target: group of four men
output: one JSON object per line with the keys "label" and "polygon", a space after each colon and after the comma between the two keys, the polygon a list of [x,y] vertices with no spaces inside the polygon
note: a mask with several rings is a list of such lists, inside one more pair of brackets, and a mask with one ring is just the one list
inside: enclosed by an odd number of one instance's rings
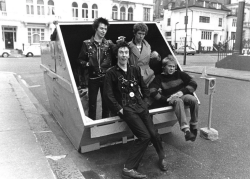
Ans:
{"label": "group of four men", "polygon": [[[195,141],[197,134],[198,110],[198,102],[192,93],[197,89],[197,84],[188,74],[176,70],[177,63],[173,57],[167,57],[162,60],[162,73],[154,77],[154,71],[149,67],[150,59],[155,58],[159,55],[155,52],[151,54],[151,47],[144,38],[148,31],[147,25],[143,23],[139,23],[135,24],[133,29],[134,37],[132,41],[128,43],[121,37],[115,46],[110,40],[106,40],[105,37],[109,24],[107,20],[103,18],[99,18],[94,21],[93,26],[96,34],[90,39],[84,41],[78,58],[79,62],[84,70],[88,70],[89,79],[88,80],[89,104],[89,117],[96,120],[96,102],[99,89],[102,97],[102,118],[109,117],[109,109],[116,115],[119,115],[127,124],[137,139],[131,149],[127,160],[122,171],[122,178],[146,178],[146,176],[137,171],[139,164],[150,142],[151,142],[155,148],[159,158],[159,168],[165,172],[167,169],[165,155],[160,136],[155,128],[151,117],[148,110],[150,97],[154,99],[152,106],[159,107],[161,106],[172,105],[177,116],[181,129],[185,134],[185,140]],[[184,105],[188,105],[190,108],[191,119],[188,124],[184,109]],[[112,65],[111,54],[113,52],[117,59],[117,63]]]}

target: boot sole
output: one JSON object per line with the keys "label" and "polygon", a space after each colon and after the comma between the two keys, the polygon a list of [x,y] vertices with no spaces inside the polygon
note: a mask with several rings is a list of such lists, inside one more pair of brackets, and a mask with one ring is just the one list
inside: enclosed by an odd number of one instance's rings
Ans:
{"label": "boot sole", "polygon": [[196,137],[194,137],[187,139],[185,138],[186,141],[190,141],[194,142],[196,139]]}
{"label": "boot sole", "polygon": [[[121,174],[122,179],[135,179],[135,178],[128,176],[126,176],[122,174],[122,176]],[[143,177],[145,178],[136,178],[139,179],[147,179],[147,177]]]}

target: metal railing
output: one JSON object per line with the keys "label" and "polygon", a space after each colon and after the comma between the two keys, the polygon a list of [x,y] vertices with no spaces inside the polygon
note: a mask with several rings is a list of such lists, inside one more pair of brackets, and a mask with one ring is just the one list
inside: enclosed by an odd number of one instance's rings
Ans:
{"label": "metal railing", "polygon": [[219,43],[217,47],[218,53],[218,57],[217,62],[225,58],[226,57],[235,53],[237,53],[237,51],[235,49],[235,41],[234,39],[230,39],[222,43]]}
{"label": "metal railing", "polygon": [[218,57],[217,62],[223,59],[228,56],[230,56],[234,54],[248,55],[249,52],[250,54],[250,39],[244,39],[242,42],[242,49],[241,53],[240,51],[235,49],[235,41],[234,39],[230,39],[225,42],[218,45],[219,49],[218,47]]}

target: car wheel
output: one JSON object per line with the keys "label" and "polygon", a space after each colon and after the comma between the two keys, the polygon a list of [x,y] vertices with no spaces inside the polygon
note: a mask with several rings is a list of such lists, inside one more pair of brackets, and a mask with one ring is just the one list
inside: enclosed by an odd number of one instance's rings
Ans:
{"label": "car wheel", "polygon": [[194,55],[194,54],[195,53],[191,54]]}
{"label": "car wheel", "polygon": [[9,56],[9,54],[5,52],[2,54],[2,58],[3,57],[5,58]]}
{"label": "car wheel", "polygon": [[33,53],[29,52],[29,54],[28,52],[26,56],[29,57],[33,57]]}

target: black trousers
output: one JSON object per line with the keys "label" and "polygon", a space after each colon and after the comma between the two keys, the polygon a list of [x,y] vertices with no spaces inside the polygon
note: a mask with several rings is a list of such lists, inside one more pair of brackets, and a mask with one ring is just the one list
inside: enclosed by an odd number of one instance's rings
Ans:
{"label": "black trousers", "polygon": [[107,105],[105,103],[103,96],[104,76],[99,78],[93,79],[89,79],[88,84],[89,102],[89,115],[88,115],[91,119],[96,120],[96,116],[97,100],[98,92],[100,88],[100,92],[102,100],[102,118],[106,118],[109,117],[109,109]]}
{"label": "black trousers", "polygon": [[150,141],[152,142],[160,159],[164,158],[164,151],[162,145],[160,136],[154,127],[154,125],[151,117],[147,109],[146,109],[141,112],[138,112],[138,113],[126,110],[124,110],[124,114],[121,116],[122,118],[127,124],[130,128],[133,133],[138,139],[135,140],[133,145],[131,149],[130,150],[129,156],[125,164],[125,168],[132,169],[137,169],[142,158],[148,146]]}

